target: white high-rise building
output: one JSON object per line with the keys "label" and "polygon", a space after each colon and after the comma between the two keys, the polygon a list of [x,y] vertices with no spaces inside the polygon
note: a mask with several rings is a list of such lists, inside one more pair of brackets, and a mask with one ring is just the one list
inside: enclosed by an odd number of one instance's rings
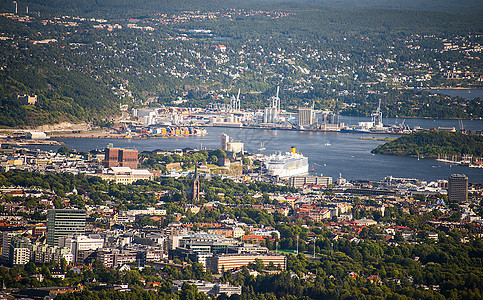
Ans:
{"label": "white high-rise building", "polygon": [[228,144],[230,140],[229,136],[227,134],[223,133],[221,135],[221,140],[220,149],[226,151],[228,150]]}
{"label": "white high-rise building", "polygon": [[12,248],[11,251],[12,251],[11,255],[10,264],[14,266],[19,265],[23,265],[27,264],[30,260],[30,249],[26,248],[27,247],[24,247],[20,248]]}
{"label": "white high-rise building", "polygon": [[20,231],[16,231],[14,232],[3,232],[2,237],[2,250],[1,255],[2,253],[2,259],[4,262],[8,262],[9,258],[10,246],[12,238],[12,237],[17,236],[22,234],[22,232]]}

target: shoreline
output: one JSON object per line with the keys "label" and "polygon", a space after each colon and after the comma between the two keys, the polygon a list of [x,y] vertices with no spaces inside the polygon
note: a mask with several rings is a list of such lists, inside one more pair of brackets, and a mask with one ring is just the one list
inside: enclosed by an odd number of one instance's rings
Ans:
{"label": "shoreline", "polygon": [[429,87],[427,88],[422,89],[425,90],[483,90],[483,86],[482,88],[468,87]]}

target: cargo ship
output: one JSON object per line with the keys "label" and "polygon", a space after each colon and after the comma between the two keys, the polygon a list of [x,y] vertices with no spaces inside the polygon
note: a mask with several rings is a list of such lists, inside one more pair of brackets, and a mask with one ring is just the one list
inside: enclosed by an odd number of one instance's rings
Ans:
{"label": "cargo ship", "polygon": [[307,174],[309,170],[308,158],[300,154],[296,151],[295,147],[291,147],[291,151],[284,154],[278,153],[270,156],[263,162],[267,170],[269,175],[275,176],[279,176],[281,178],[286,178],[299,175]]}

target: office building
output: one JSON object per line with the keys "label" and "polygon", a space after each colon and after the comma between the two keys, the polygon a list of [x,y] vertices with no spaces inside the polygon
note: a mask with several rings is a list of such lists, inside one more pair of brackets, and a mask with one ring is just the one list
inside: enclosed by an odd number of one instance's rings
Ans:
{"label": "office building", "polygon": [[100,249],[104,247],[104,239],[100,238],[100,236],[90,236],[90,237],[82,235],[78,235],[74,237],[61,237],[59,240],[59,247],[65,247],[70,249],[73,256],[73,261],[77,261],[82,263],[84,259],[83,255],[79,255],[79,253],[83,253],[88,250],[95,250]]}
{"label": "office building", "polygon": [[453,174],[449,176],[448,181],[448,195],[451,200],[461,202],[467,201],[468,197],[468,178],[466,175],[462,174]]}
{"label": "office building", "polygon": [[284,255],[272,254],[219,254],[212,257],[208,257],[206,260],[206,268],[211,270],[217,273],[224,271],[242,267],[255,262],[255,259],[260,259],[266,267],[272,262],[274,266],[279,267],[283,270],[287,269],[286,268],[286,258]]}
{"label": "office building", "polygon": [[333,183],[332,182],[332,177],[318,176],[293,176],[289,178],[289,185],[296,188],[301,188],[308,184],[327,187],[328,186]]}
{"label": "office building", "polygon": [[53,246],[57,246],[59,243],[59,238],[64,237],[78,235],[84,235],[85,231],[86,223],[86,210],[64,209],[52,209],[48,211],[47,241],[49,245]]}
{"label": "office building", "polygon": [[132,169],[137,169],[138,163],[138,150],[130,150],[119,148],[105,148],[105,168],[118,167],[128,167]]}

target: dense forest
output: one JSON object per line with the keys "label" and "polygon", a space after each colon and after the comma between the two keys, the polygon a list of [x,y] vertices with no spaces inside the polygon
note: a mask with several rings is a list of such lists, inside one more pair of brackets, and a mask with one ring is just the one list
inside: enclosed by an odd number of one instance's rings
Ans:
{"label": "dense forest", "polygon": [[[51,13],[57,13],[60,11],[63,13],[94,16],[97,17],[117,17],[121,16],[126,17],[136,15],[145,15],[162,10],[166,12],[171,12],[187,10],[212,9],[220,9],[220,3],[215,0],[192,0],[188,1],[170,0],[143,0],[134,2],[126,0],[107,0],[97,1],[91,0],[69,1],[49,0],[45,1],[39,0],[27,0],[18,3],[19,10],[25,10],[27,5],[32,12]],[[231,8],[270,9],[276,7],[286,9],[300,6],[315,5],[327,8],[331,7],[365,9],[369,8],[403,10],[438,11],[457,12],[463,14],[472,14],[477,15],[481,12],[481,8],[475,8],[473,0],[462,0],[457,2],[449,0],[422,3],[417,0],[409,0],[404,2],[393,0],[379,0],[365,1],[343,0],[293,1],[284,1],[264,0],[260,1],[248,0],[241,1],[223,1],[223,8]],[[6,0],[0,0],[0,9],[7,11],[13,8],[12,1]]]}
{"label": "dense forest", "polygon": [[406,156],[416,156],[433,157],[454,156],[472,155],[476,157],[483,157],[483,136],[479,135],[468,135],[457,132],[450,132],[438,130],[428,130],[402,136],[394,140],[379,146],[370,152],[377,154],[384,154]]}

